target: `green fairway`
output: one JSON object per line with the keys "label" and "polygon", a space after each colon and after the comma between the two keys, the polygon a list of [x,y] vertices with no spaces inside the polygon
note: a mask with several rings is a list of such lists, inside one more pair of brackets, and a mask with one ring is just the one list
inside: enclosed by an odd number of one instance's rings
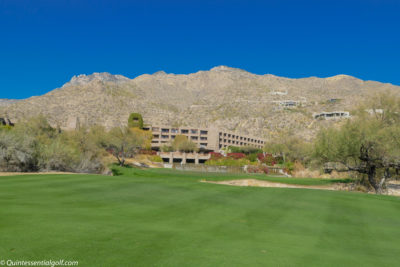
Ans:
{"label": "green fairway", "polygon": [[266,179],[272,181],[305,184],[325,184],[333,181],[322,179],[312,179],[274,178],[263,175],[227,174],[200,174],[161,169],[143,170],[118,168],[120,176],[78,175],[31,175],[7,177],[0,177],[0,259],[38,260],[49,259],[78,260],[80,266],[330,266],[400,266],[400,198],[345,192],[299,189],[238,187],[205,183],[199,180],[224,180],[246,178]]}

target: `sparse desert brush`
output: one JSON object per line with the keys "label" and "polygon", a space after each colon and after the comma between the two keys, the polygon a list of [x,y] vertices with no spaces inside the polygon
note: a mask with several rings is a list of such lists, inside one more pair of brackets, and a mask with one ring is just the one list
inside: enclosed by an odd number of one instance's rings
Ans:
{"label": "sparse desert brush", "polygon": [[152,156],[148,156],[148,159],[152,162],[163,162],[163,160],[160,156],[156,155],[150,155]]}

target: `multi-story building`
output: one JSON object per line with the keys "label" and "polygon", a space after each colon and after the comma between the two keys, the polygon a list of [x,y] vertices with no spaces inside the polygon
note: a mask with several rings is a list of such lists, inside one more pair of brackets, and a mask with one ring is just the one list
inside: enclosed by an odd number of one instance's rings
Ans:
{"label": "multi-story building", "polygon": [[190,140],[197,144],[199,148],[211,151],[218,151],[229,146],[249,146],[259,148],[263,148],[265,142],[263,139],[220,130],[215,128],[180,127],[162,126],[148,126],[143,128],[152,132],[153,136],[152,143],[152,148],[159,149],[162,145],[171,144],[176,135],[185,135]]}

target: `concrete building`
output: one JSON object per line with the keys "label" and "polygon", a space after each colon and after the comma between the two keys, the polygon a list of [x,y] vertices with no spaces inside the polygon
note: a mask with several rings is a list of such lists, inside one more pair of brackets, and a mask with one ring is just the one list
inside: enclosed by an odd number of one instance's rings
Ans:
{"label": "concrete building", "polygon": [[157,149],[164,145],[172,143],[172,142],[176,135],[185,135],[190,140],[197,144],[199,148],[210,151],[218,151],[229,146],[249,146],[259,148],[263,148],[265,142],[263,139],[251,136],[240,135],[240,134],[224,131],[214,128],[183,127],[159,126],[147,126],[142,129],[151,131],[153,135],[152,144],[152,148]]}
{"label": "concrete building", "polygon": [[162,158],[164,162],[168,162],[169,164],[178,163],[184,164],[188,163],[192,163],[196,164],[203,163],[210,159],[211,155],[208,153],[195,153],[175,152],[158,152],[158,155]]}
{"label": "concrete building", "polygon": [[300,100],[285,100],[271,101],[276,105],[277,105],[282,108],[292,108],[304,106],[307,102],[307,101],[305,97],[301,97]]}
{"label": "concrete building", "polygon": [[314,113],[313,116],[314,119],[333,119],[348,118],[350,117],[350,113],[345,111],[334,111],[332,112],[328,112]]}

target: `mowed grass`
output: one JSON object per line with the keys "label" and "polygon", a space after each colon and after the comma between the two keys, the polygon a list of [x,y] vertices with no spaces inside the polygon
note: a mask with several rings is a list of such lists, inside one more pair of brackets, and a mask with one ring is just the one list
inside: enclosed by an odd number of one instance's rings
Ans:
{"label": "mowed grass", "polygon": [[119,169],[121,176],[77,175],[32,175],[8,177],[0,177],[0,259],[40,260],[45,259],[77,260],[81,266],[398,266],[400,262],[400,198],[334,191],[299,189],[237,187],[204,183],[198,183],[202,179],[221,180],[247,178],[267,179],[266,176],[188,173],[164,170]]}

